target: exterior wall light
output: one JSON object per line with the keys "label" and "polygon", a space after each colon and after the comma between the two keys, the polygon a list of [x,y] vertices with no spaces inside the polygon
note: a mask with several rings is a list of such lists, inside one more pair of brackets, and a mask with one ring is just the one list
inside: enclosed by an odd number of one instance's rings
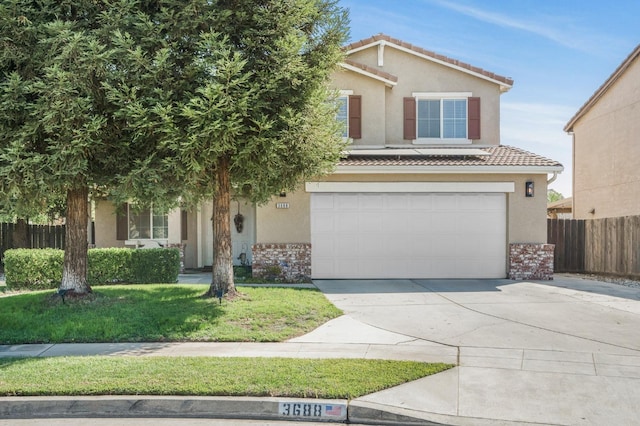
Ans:
{"label": "exterior wall light", "polygon": [[534,182],[532,181],[527,181],[525,184],[525,196],[528,197],[534,197]]}

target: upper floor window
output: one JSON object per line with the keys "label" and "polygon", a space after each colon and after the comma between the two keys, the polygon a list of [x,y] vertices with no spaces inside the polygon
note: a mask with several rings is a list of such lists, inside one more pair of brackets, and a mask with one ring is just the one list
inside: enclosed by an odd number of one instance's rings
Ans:
{"label": "upper floor window", "polygon": [[362,132],[361,128],[362,124],[362,99],[360,95],[354,95],[352,90],[340,90],[340,96],[337,100],[338,104],[337,120],[342,124],[342,135],[344,138],[359,139],[362,137]]}
{"label": "upper floor window", "polygon": [[345,139],[349,134],[349,125],[348,104],[349,104],[347,95],[338,97],[338,107],[337,120],[341,125],[342,131],[342,135]]}
{"label": "upper floor window", "polygon": [[417,104],[417,134],[418,138],[458,139],[467,139],[467,100],[466,99],[418,99]]}
{"label": "upper floor window", "polygon": [[128,214],[129,234],[128,232],[129,239],[168,239],[168,216],[154,213],[152,209],[148,209],[137,211],[128,206]]}
{"label": "upper floor window", "polygon": [[472,139],[480,139],[480,98],[471,97],[471,93],[413,93],[412,98],[405,98],[404,109],[404,139],[408,139],[426,143],[432,142],[439,143],[470,143]]}

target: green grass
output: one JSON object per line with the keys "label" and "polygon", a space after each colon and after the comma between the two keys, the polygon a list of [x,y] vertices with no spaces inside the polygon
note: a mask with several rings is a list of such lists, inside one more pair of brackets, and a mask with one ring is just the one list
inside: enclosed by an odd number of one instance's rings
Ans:
{"label": "green grass", "polygon": [[258,358],[162,357],[58,357],[54,358],[0,358],[0,396],[55,395],[185,395],[208,396],[218,395],[235,396],[277,396],[323,398],[354,398],[446,370],[452,365],[401,361],[337,359],[318,360],[304,359]]}
{"label": "green grass", "polygon": [[317,290],[288,288],[261,288],[239,287],[242,296],[231,301],[223,299],[222,304],[216,299],[207,299],[200,297],[207,289],[203,285],[152,285],[102,286],[94,288],[94,298],[89,301],[62,304],[52,302],[53,290],[6,295],[0,299],[0,344],[86,342],[233,341],[277,342],[307,333],[329,320],[341,315],[341,311],[335,307]]}

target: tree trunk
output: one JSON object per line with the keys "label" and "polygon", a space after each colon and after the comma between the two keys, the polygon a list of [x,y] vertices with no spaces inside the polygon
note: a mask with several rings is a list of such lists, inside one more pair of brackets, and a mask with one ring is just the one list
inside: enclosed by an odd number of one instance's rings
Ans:
{"label": "tree trunk", "polygon": [[12,248],[31,248],[29,236],[29,231],[28,224],[26,219],[18,218],[16,222],[12,236]]}
{"label": "tree trunk", "polygon": [[65,245],[63,271],[62,280],[59,290],[68,293],[78,295],[83,295],[91,293],[91,289],[87,282],[88,246],[87,240],[88,232],[88,188],[84,187],[77,189],[71,189],[67,191],[67,208],[65,234]]}
{"label": "tree trunk", "polygon": [[216,191],[213,200],[213,215],[212,219],[213,233],[213,258],[212,283],[206,295],[212,297],[220,297],[226,293],[232,296],[236,294],[233,272],[230,215],[230,208],[231,190],[229,173],[229,159],[225,157],[219,161],[215,176]]}

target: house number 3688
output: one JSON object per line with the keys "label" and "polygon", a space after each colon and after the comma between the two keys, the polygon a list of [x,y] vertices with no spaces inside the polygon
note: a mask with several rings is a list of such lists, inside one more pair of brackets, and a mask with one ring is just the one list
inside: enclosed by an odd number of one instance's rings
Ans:
{"label": "house number 3688", "polygon": [[312,404],[290,403],[281,403],[281,415],[285,416],[308,417],[321,417],[322,413],[322,406],[319,404]]}

